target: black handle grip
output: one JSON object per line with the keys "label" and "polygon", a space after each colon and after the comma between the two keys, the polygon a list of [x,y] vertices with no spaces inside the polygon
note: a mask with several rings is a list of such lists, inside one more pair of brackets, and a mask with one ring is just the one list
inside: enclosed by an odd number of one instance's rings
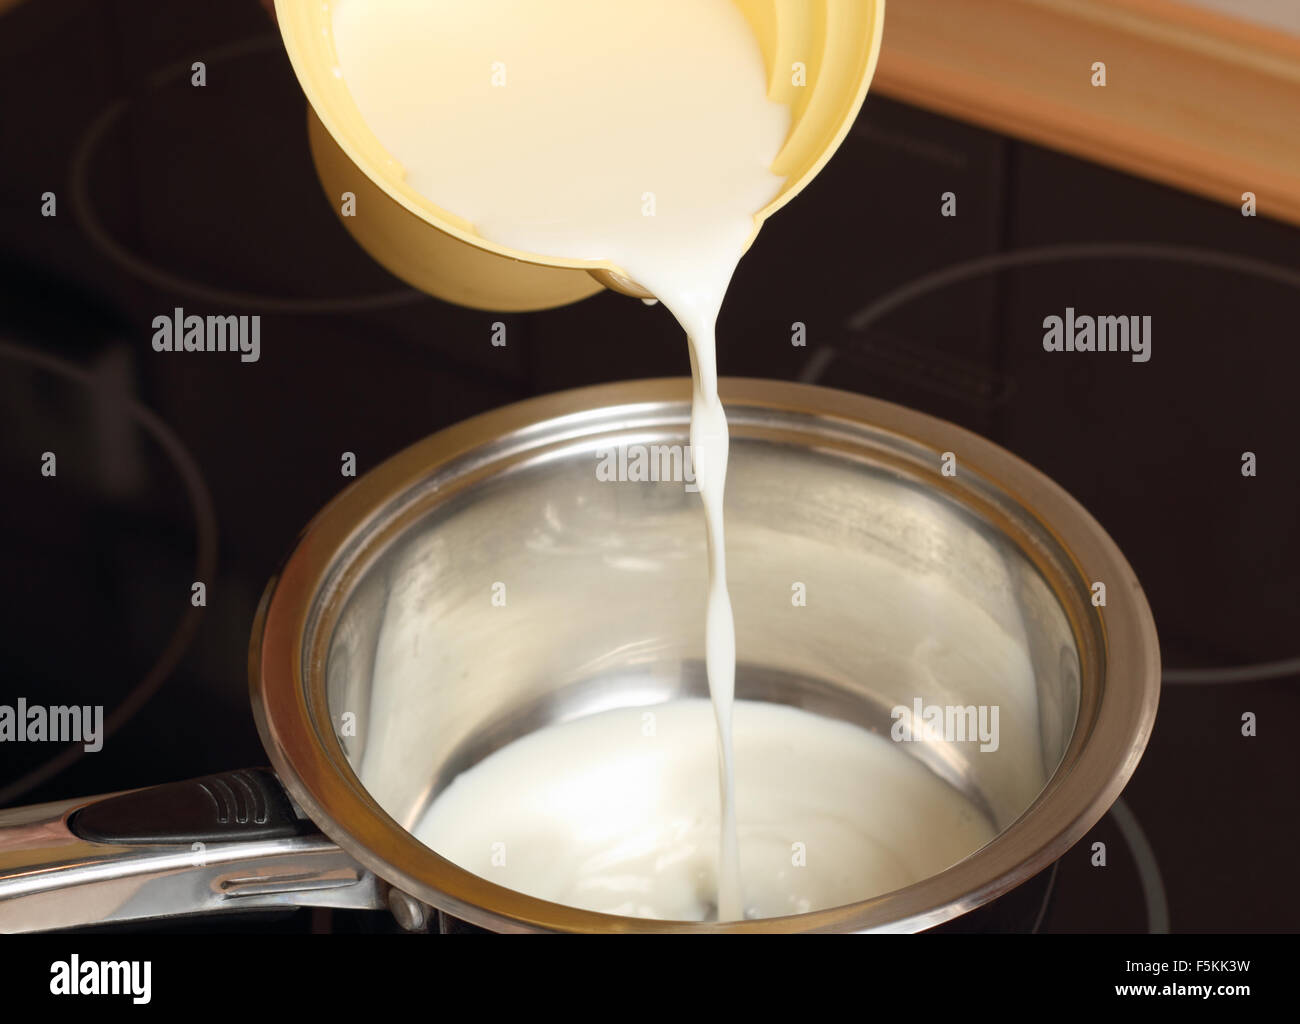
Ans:
{"label": "black handle grip", "polygon": [[270,769],[258,768],[227,772],[143,789],[102,800],[76,811],[67,824],[72,833],[88,841],[124,845],[235,841],[291,837],[317,831],[311,822],[299,818],[278,779]]}

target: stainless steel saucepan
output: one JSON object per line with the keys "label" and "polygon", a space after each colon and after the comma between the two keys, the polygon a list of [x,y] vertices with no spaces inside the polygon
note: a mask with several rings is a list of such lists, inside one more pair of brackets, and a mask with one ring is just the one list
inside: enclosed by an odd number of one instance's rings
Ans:
{"label": "stainless steel saucepan", "polygon": [[[610,481],[596,467],[611,450],[642,444],[662,455],[688,443],[689,381],[657,380],[594,387],[530,400],[462,422],[399,453],[348,487],[311,522],[265,594],[252,633],[249,662],[253,711],[272,766],[113,795],[0,811],[0,930],[23,931],[190,913],[289,905],[390,908],[412,928],[433,920],[500,931],[790,931],[919,930],[958,920],[1041,874],[1104,815],[1135,769],[1153,725],[1159,690],[1158,638],[1141,587],[1121,553],[1089,514],[1047,478],[990,442],[935,418],[852,394],[774,381],[723,381],[733,446],[726,498],[730,587],[737,625],[738,697],[797,705],[889,734],[892,708],[921,696],[934,705],[998,705],[1001,737],[997,751],[939,740],[900,745],[986,814],[997,838],[943,872],[870,900],[802,915],[722,924],[645,921],[586,912],[523,895],[461,869],[415,839],[409,830],[450,779],[499,747],[543,725],[597,711],[703,694],[704,526],[690,480]],[[792,614],[791,585],[803,582],[810,599]],[[1009,674],[993,646],[1018,658],[1025,671]],[[504,606],[491,598],[498,583],[509,593]]]}

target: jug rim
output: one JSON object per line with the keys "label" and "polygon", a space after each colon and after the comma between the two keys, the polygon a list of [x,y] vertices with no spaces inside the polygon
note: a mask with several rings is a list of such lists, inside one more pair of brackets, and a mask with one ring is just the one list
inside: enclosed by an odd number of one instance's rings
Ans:
{"label": "jug rim", "polygon": [[[362,150],[356,139],[343,129],[321,89],[315,84],[316,74],[328,74],[313,55],[314,49],[301,38],[305,33],[295,7],[318,7],[316,0],[275,0],[278,24],[287,54],[307,101],[323,127],[341,151],[375,186],[424,224],[464,242],[510,260],[552,268],[587,271],[608,287],[631,285],[623,269],[610,260],[577,259],[530,252],[485,239],[475,231],[462,229],[456,221],[463,220],[425,196],[419,203],[410,191],[397,187],[395,177],[377,160],[370,159]],[[748,251],[766,220],[797,196],[827,164],[847,136],[867,96],[877,68],[883,37],[886,0],[863,0],[871,5],[870,28],[864,61],[848,102],[818,157],[795,181],[786,184],[772,201],[753,215],[753,228],[743,248]]]}

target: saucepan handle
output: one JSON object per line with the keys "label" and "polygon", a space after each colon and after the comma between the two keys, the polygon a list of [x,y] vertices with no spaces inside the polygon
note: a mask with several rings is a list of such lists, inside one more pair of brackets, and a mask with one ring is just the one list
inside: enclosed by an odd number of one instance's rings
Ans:
{"label": "saucepan handle", "polygon": [[256,767],[116,794],[0,810],[0,932],[26,932],[177,915],[297,906],[379,909],[386,906],[386,886],[322,834],[299,812],[272,771]]}

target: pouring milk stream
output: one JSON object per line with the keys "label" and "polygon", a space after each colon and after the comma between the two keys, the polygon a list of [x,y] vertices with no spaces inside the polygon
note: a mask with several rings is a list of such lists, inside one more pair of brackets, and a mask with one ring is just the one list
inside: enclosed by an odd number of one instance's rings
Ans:
{"label": "pouring milk stream", "polygon": [[[754,215],[775,197],[784,182],[769,170],[790,132],[791,111],[768,98],[763,58],[742,12],[729,0],[546,0],[336,0],[332,17],[339,70],[369,128],[404,169],[408,184],[497,243],[546,256],[609,261],[664,303],[687,333],[693,382],[690,438],[707,535],[706,662],[714,725],[721,818],[716,853],[716,912],[719,920],[802,911],[859,899],[913,880],[884,856],[878,878],[863,880],[844,865],[845,888],[809,898],[778,893],[751,897],[742,886],[733,741],[735,634],[727,580],[722,508],[730,441],[717,387],[715,324],[728,283],[756,228]],[[592,816],[634,806],[641,815],[674,814],[689,805],[688,821],[614,840],[613,850],[555,851],[555,857],[579,862],[564,880],[521,875],[508,884],[544,898],[620,913],[670,917],[703,915],[708,902],[681,896],[682,888],[701,885],[701,819],[711,817],[708,804],[684,795],[700,790],[698,751],[700,702],[684,701],[663,707],[677,739],[663,746],[670,760],[652,769],[665,774],[651,797],[600,803],[574,756],[612,771],[618,763],[618,712],[595,716],[605,724],[568,723],[519,740],[454,781],[415,831],[440,853],[485,876],[491,830],[481,827],[485,807],[509,807],[515,819],[499,825],[538,843],[547,823],[508,793],[547,764],[552,794],[576,785],[592,808],[572,826],[579,838],[592,835]],[[865,731],[786,708],[742,704],[752,756],[786,765],[790,777],[840,793],[844,809],[823,808],[823,821],[802,823],[806,835],[825,835],[826,823],[868,799],[861,782],[836,789],[830,781],[837,768],[815,752],[839,750],[844,771],[861,771],[932,808],[950,799],[896,760],[911,761]],[[938,871],[992,837],[977,813],[948,807],[965,824],[948,840],[927,838]],[[872,861],[861,843],[838,843],[844,858]],[[810,752],[819,772],[800,774],[794,751]],[[625,874],[623,887],[592,897],[607,876]],[[757,767],[740,773],[750,786],[764,785]],[[796,800],[782,812],[799,819]],[[680,885],[667,880],[677,861]]]}

